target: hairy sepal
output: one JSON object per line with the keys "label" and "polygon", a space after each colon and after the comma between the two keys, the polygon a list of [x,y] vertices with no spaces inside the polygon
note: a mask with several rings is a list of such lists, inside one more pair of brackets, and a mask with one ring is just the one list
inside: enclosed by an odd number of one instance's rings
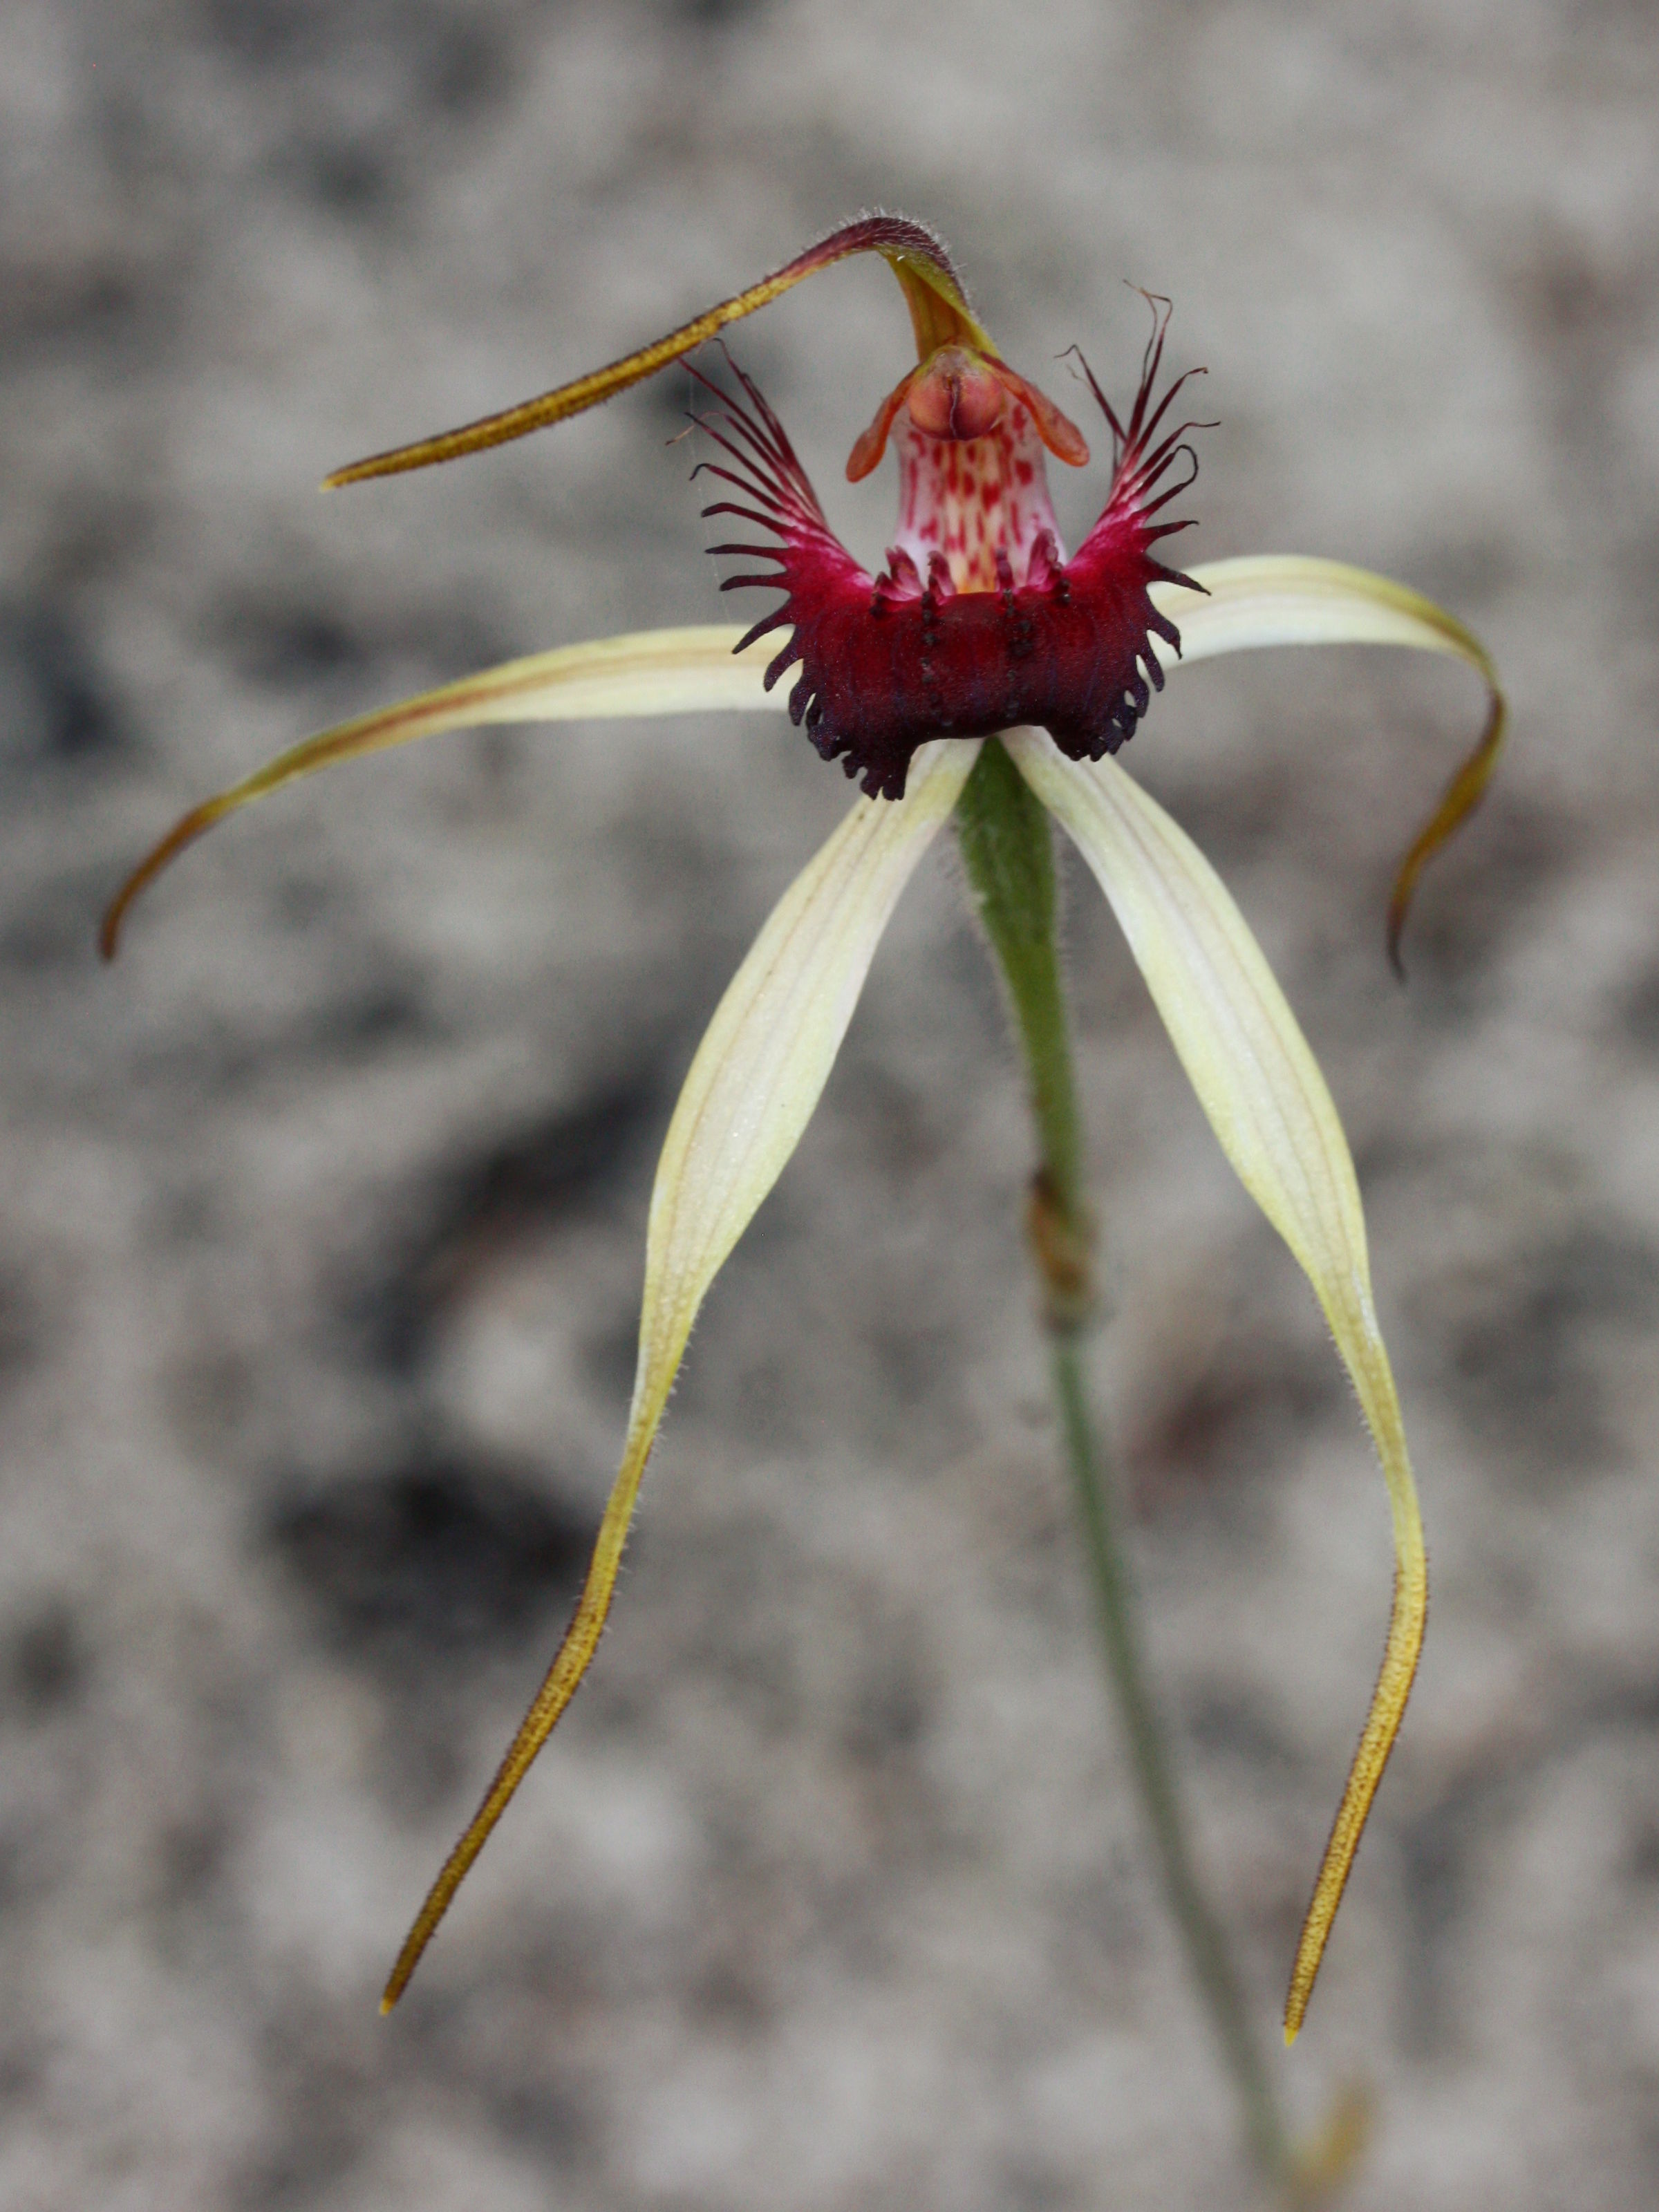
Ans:
{"label": "hairy sepal", "polygon": [[104,958],[113,958],[131,904],[188,846],[239,810],[319,770],[427,737],[490,723],[555,722],[768,707],[758,658],[733,662],[738,633],[726,626],[710,626],[629,634],[572,645],[508,662],[338,724],[291,747],[255,772],[196,805],[179,819],[131,873],[103,917],[100,942]]}
{"label": "hairy sepal", "polygon": [[586,410],[662,370],[805,280],[852,256],[873,252],[885,261],[899,282],[909,307],[920,358],[942,345],[963,340],[988,353],[991,341],[973,314],[963,282],[939,236],[925,225],[878,211],[841,226],[772,274],[627,356],[551,390],[454,429],[384,452],[337,470],[324,480],[328,489],[446,462],[513,441]]}
{"label": "hairy sepal", "polygon": [[914,790],[901,807],[858,804],[779,901],[726,993],[695,1057],[670,1125],[651,1198],[635,1383],[622,1459],[574,1616],[550,1667],[472,1820],[442,1868],[407,1936],[382,1999],[383,2011],[395,2004],[469,1869],[579,1686],[604,1629],[647,1463],[699,1307],[716,1275],[791,1157],[821,1096],[888,919],[925,851],[952,810],[975,763],[976,748],[940,747],[920,762]]}
{"label": "hairy sepal", "polygon": [[1283,645],[1382,644],[1450,655],[1476,671],[1487,687],[1487,710],[1480,734],[1450,779],[1397,868],[1387,915],[1387,950],[1396,973],[1402,973],[1400,947],[1409,907],[1426,865],[1464,824],[1490,784],[1507,732],[1507,706],[1492,657],[1471,631],[1432,601],[1392,579],[1344,563],[1310,556],[1263,554],[1198,566],[1188,581],[1206,593],[1195,601],[1188,589],[1159,584],[1152,594],[1164,614],[1181,616],[1184,658],[1190,662],[1235,651]]}
{"label": "hairy sepal", "polygon": [[1005,743],[1032,789],[1069,832],[1110,901],[1194,1090],[1231,1165],[1310,1280],[1353,1385],[1381,1462],[1391,1509],[1395,1558],[1394,1593],[1381,1670],[1304,1923],[1285,2012],[1287,2043],[1298,2033],[1369,1812],[1404,1714],[1421,1646],[1427,1610],[1427,1554],[1397,1393],[1374,1309],[1363,1209],[1349,1148],[1325,1080],[1246,921],[1208,862],[1161,807],[1112,762],[1085,769],[1067,763],[1036,732],[1011,732]]}

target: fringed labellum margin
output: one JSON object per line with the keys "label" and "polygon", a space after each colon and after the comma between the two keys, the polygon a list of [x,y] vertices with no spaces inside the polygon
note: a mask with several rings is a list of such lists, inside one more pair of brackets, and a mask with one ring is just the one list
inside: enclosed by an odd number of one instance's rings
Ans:
{"label": "fringed labellum margin", "polygon": [[752,625],[739,649],[781,628],[791,635],[767,672],[768,688],[799,663],[787,709],[826,761],[840,757],[869,796],[902,797],[909,760],[919,744],[936,737],[981,738],[1023,724],[1046,727],[1068,758],[1097,760],[1126,743],[1164,678],[1152,635],[1179,651],[1179,631],[1148,596],[1153,581],[1192,582],[1152,556],[1152,544],[1189,526],[1154,519],[1193,479],[1194,470],[1164,485],[1194,423],[1158,434],[1184,377],[1155,399],[1166,315],[1159,315],[1127,427],[1088,378],[1114,433],[1116,465],[1105,511],[1070,562],[1064,559],[1048,495],[1042,448],[1065,419],[994,359],[975,363],[961,348],[942,349],[905,383],[854,451],[851,470],[873,465],[867,443],[895,430],[901,468],[901,529],[882,574],[872,579],[835,538],[785,432],[751,379],[732,364],[744,397],[698,420],[729,459],[702,465],[742,495],[711,503],[705,516],[735,516],[771,532],[778,544],[726,543],[711,550],[772,560],[777,570],[728,577],[722,590],[769,585],[784,592],[782,605]]}

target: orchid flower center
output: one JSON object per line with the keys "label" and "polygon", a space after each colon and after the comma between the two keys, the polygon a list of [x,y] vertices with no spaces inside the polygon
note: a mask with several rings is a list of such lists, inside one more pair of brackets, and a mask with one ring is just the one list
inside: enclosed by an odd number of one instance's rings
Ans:
{"label": "orchid flower center", "polygon": [[[1034,544],[1045,532],[1063,560],[1048,482],[1042,443],[1025,403],[1010,398],[989,372],[980,369],[960,386],[960,401],[942,374],[919,378],[893,427],[899,476],[898,522],[894,543],[926,577],[935,555],[942,556],[957,592],[992,592],[999,589],[998,553],[1004,555],[1016,585],[1027,582]],[[942,415],[946,423],[975,422],[976,430],[939,426]]]}
{"label": "orchid flower center", "polygon": [[1007,571],[1018,586],[1029,580],[1032,552],[1040,537],[1051,539],[1055,561],[1064,559],[1047,484],[1044,447],[1073,466],[1087,462],[1089,449],[1080,433],[1053,403],[996,356],[955,339],[937,347],[892,390],[854,448],[846,469],[850,481],[860,481],[874,469],[892,435],[900,470],[899,526],[895,544],[926,577],[939,556],[951,584],[958,592],[1006,589]]}

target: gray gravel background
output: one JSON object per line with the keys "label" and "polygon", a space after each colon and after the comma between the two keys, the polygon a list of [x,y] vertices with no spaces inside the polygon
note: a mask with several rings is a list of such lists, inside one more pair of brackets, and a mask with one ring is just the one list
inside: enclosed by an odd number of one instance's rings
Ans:
{"label": "gray gravel background", "polygon": [[[718,617],[686,450],[682,374],[549,436],[439,474],[320,500],[326,466],[542,388],[659,331],[878,201],[932,218],[1010,356],[1068,402],[1064,346],[1128,387],[1144,330],[1126,279],[1171,294],[1175,345],[1211,367],[1196,556],[1286,548],[1346,557],[1413,581],[1490,641],[1514,690],[1517,725],[1501,789],[1428,885],[1402,994],[1379,944],[1389,866],[1479,711],[1452,666],[1368,653],[1255,655],[1175,681],[1132,764],[1206,843],[1291,991],[1348,1120],[1437,1571],[1430,1651],[1286,2097],[1310,2124],[1344,2082],[1370,2085],[1377,2130],[1354,2207],[1636,2212],[1659,2196],[1659,29],[1647,7],[1437,0],[1436,5],[532,5],[527,0],[11,0],[0,23],[4,1170],[0,1189],[0,2198],[17,2210],[1239,2206],[1249,2198],[1226,2094],[1159,1908],[1099,1680],[1017,1237],[1027,1140],[999,1010],[947,856],[908,900],[823,1109],[708,1305],[592,1682],[389,2025],[374,1996],[410,1910],[473,1800],[561,1625],[622,1431],[649,1172],[678,1078],[740,951],[847,788],[780,720],[457,737],[316,782],[202,848],[141,912],[113,973],[92,933],[124,866],[188,799],[331,718],[511,653],[618,629]],[[1202,1846],[1269,2036],[1305,1891],[1370,1686],[1389,1589],[1386,1516],[1310,1300],[1228,1177],[1097,896],[1074,881],[1069,939],[1115,1310],[1098,1354]],[[884,542],[886,478],[854,493],[839,464],[908,353],[884,270],[846,267],[738,335],[840,524],[866,557]]]}

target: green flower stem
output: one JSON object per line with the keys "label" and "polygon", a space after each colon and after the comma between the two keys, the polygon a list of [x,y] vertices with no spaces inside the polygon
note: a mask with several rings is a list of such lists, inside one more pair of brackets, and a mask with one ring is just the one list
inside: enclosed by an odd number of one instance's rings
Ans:
{"label": "green flower stem", "polygon": [[1251,2148],[1261,2168],[1289,2194],[1296,2166],[1258,2040],[1218,1919],[1197,1875],[1163,1728],[1149,1687],[1133,1589],[1121,1539],[1116,1491],[1090,1412],[1081,1345],[1093,1297],[1091,1219],[1085,1196],[1082,1135],[1057,944],[1055,879],[1048,818],[998,741],[985,745],[956,811],[960,845],[977,907],[1005,979],[1029,1079],[1040,1153],[1029,1223],[1033,1257],[1042,1283],[1051,1365],[1068,1464],[1075,1484],[1111,1687],[1125,1728],[1135,1778],[1163,1881],[1194,1977],[1240,2100]]}
{"label": "green flower stem", "polygon": [[957,806],[958,838],[977,908],[1007,986],[1012,1014],[1024,1054],[1037,1132],[1039,1164],[1033,1183],[1027,1224],[1031,1246],[1043,1283],[1047,1318],[1054,1328],[1080,1325],[1093,1304],[1092,1225],[1085,1193],[1082,1128],[1073,1072],[1067,1019],[1057,951],[1057,896],[1048,817],[998,740],[987,741]]}
{"label": "green flower stem", "polygon": [[1169,1902],[1181,1932],[1188,1960],[1237,2092],[1252,2150],[1262,2170],[1288,2190],[1294,2181],[1292,2155],[1271,2081],[1218,1918],[1203,1889],[1193,1861],[1165,1738],[1148,1686],[1134,1595],[1120,1539],[1115,1484],[1103,1463],[1087,1399],[1078,1330],[1052,1332],[1051,1361],[1070,1466],[1075,1480],[1110,1678]]}

